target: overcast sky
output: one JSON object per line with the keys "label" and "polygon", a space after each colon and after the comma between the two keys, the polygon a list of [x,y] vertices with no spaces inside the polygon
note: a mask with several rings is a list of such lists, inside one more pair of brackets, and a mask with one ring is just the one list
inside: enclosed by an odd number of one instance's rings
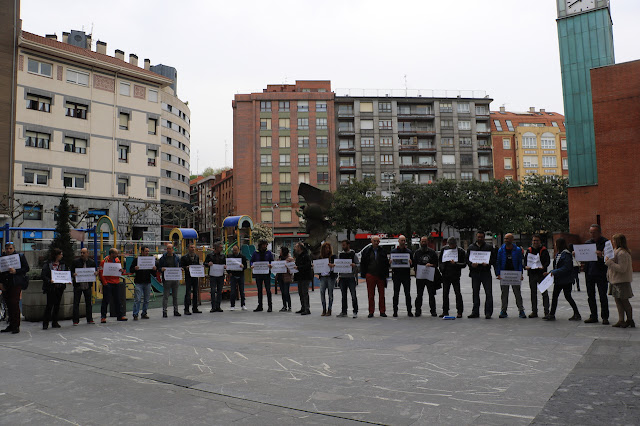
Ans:
{"label": "overcast sky", "polygon": [[[550,0],[305,0],[219,1],[113,0],[107,1],[21,0],[21,15],[24,30],[41,35],[83,29],[94,34],[93,40],[107,41],[107,53],[114,56],[114,49],[137,54],[141,63],[144,58],[150,58],[153,65],[161,63],[178,69],[178,96],[191,107],[191,170],[194,174],[208,167],[232,166],[232,101],[235,94],[261,91],[267,84],[309,79],[331,80],[333,89],[348,88],[404,89],[405,85],[410,89],[484,90],[493,98],[492,111],[504,105],[511,111],[522,111],[532,106],[562,113],[563,109],[556,23],[556,0]],[[616,59],[617,63],[640,59],[640,0],[611,0]]]}

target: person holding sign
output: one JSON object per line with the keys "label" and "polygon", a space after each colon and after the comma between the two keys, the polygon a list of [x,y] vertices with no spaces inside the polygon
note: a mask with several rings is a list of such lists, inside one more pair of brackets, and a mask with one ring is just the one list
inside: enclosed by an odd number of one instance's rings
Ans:
{"label": "person holding sign", "polygon": [[[528,318],[538,318],[538,286],[544,278],[544,274],[551,262],[549,253],[546,247],[541,244],[541,237],[538,233],[532,236],[532,244],[527,250],[524,260],[525,268],[528,272],[529,283],[531,294],[532,312]],[[544,291],[542,294],[544,313],[546,317],[549,313],[549,298],[548,291]]]}
{"label": "person holding sign", "polygon": [[[402,285],[404,290],[405,300],[408,316],[413,318],[410,290],[411,280],[410,269],[412,265],[411,258],[413,254],[411,250],[406,245],[406,238],[403,234],[398,237],[398,246],[391,251],[391,255],[398,254],[408,255],[408,267],[392,267],[392,281],[394,286],[393,303],[393,317],[398,317],[398,309],[400,289]],[[393,265],[393,260],[390,260],[391,267]]]}
{"label": "person holding sign", "polygon": [[48,330],[50,320],[53,328],[60,328],[58,321],[58,317],[61,300],[66,287],[67,283],[54,283],[52,277],[52,271],[68,271],[67,267],[62,260],[63,254],[59,248],[52,248],[50,252],[50,260],[43,266],[41,276],[43,283],[43,292],[47,297],[47,303],[45,309],[43,321],[43,330]]}
{"label": "person holding sign", "polygon": [[[89,258],[89,253],[87,247],[82,247],[79,258],[75,259],[72,265],[73,285],[74,294],[73,307],[73,325],[77,326],[79,322],[80,301],[82,296],[84,296],[86,316],[87,324],[94,324],[92,313],[92,284],[96,281],[97,272],[95,269],[96,265],[93,259]],[[91,281],[80,280],[76,271],[78,269],[87,269],[85,268],[94,269]]]}
{"label": "person holding sign", "polygon": [[358,303],[356,291],[357,281],[357,268],[359,261],[354,251],[350,247],[350,242],[346,239],[341,242],[342,249],[337,258],[343,261],[350,261],[351,271],[339,273],[339,280],[338,280],[341,291],[342,301],[342,306],[341,313],[336,316],[339,317],[348,317],[347,310],[348,303],[347,296],[347,291],[351,294],[353,313],[353,318],[357,318],[358,308]]}
{"label": "person holding sign", "polygon": [[294,249],[295,259],[295,263],[297,271],[294,276],[294,280],[298,283],[298,291],[301,304],[301,310],[296,312],[302,315],[310,315],[309,290],[309,286],[313,277],[312,262],[309,254],[307,248],[304,243],[300,242],[296,244]]}
{"label": "person holding sign", "polygon": [[[523,267],[523,250],[512,242],[515,240],[513,234],[507,233],[504,238],[505,242],[498,251],[496,262],[494,267],[497,278],[500,280],[502,271],[519,271],[522,275]],[[501,310],[499,318],[508,318],[507,312],[509,295],[509,287],[511,287],[514,294],[519,312],[519,318],[527,318],[524,310],[520,285],[501,285]]]}
{"label": "person holding sign", "polygon": [[566,299],[572,307],[574,314],[569,320],[572,321],[580,321],[581,317],[576,304],[571,295],[573,280],[573,258],[572,253],[568,250],[566,241],[562,238],[558,238],[555,243],[555,249],[556,255],[553,264],[553,270],[542,274],[546,277],[550,273],[554,279],[554,287],[552,295],[552,300],[550,314],[543,319],[549,321],[555,321],[555,314],[560,293],[563,292]]}
{"label": "person holding sign", "polygon": [[[279,312],[291,312],[291,307],[290,286],[293,277],[291,273],[284,267],[285,272],[281,272],[276,274],[276,285],[278,285],[281,291],[283,306]],[[290,256],[288,247],[282,246],[280,250],[280,254],[277,260],[284,262],[294,262],[294,258]],[[276,272],[275,270],[272,272]]]}
{"label": "person holding sign", "polygon": [[[115,248],[111,248],[109,251],[109,255],[101,262],[100,267],[99,277],[102,284],[103,292],[103,297],[101,305],[101,323],[106,323],[107,310],[110,303],[114,305],[116,312],[117,321],[127,321],[127,317],[125,315],[125,309],[120,300],[120,287],[121,285],[119,276],[112,276],[104,275],[104,270],[105,264],[112,263],[120,264],[119,251]],[[124,270],[120,268],[120,272],[124,272]]]}
{"label": "person holding sign", "polygon": [[[320,281],[320,293],[323,310],[321,316],[332,316],[333,292],[335,286],[336,276],[331,270],[334,265],[335,255],[333,255],[333,249],[329,241],[322,244],[320,252],[320,259],[328,259],[328,270],[318,274]],[[327,306],[325,293],[328,293],[328,306]]]}
{"label": "person holding sign", "polygon": [[178,301],[178,294],[179,280],[173,279],[169,279],[164,275],[167,268],[180,268],[180,258],[174,253],[173,244],[170,243],[166,245],[166,251],[160,259],[158,263],[158,267],[162,273],[163,285],[163,319],[168,317],[167,311],[169,294],[171,293],[172,297],[174,316],[180,317]]}
{"label": "person holding sign", "polygon": [[377,288],[379,298],[379,307],[380,317],[386,317],[385,290],[389,273],[389,261],[383,248],[380,247],[380,236],[374,235],[371,239],[371,245],[363,250],[361,258],[361,277],[366,279],[367,286],[369,318],[374,317],[375,303],[375,292]]}
{"label": "person holding sign", "polygon": [[609,312],[607,290],[608,290],[607,273],[607,266],[604,261],[604,253],[605,245],[608,240],[602,236],[602,231],[600,225],[594,223],[589,229],[589,233],[591,237],[585,244],[595,244],[597,260],[593,261],[585,262],[585,269],[587,293],[590,310],[590,317],[583,322],[588,323],[598,323],[598,308],[596,298],[596,290],[599,296],[601,308],[602,324],[608,325]]}
{"label": "person holding sign", "polygon": [[[438,282],[439,271],[438,269],[438,256],[434,249],[429,247],[429,238],[426,236],[422,236],[420,242],[420,248],[414,253],[413,260],[413,264],[416,269],[416,276],[417,296],[415,302],[415,316],[420,317],[422,312],[423,296],[426,287],[428,294],[430,311],[432,317],[437,316],[435,295],[440,286]],[[434,276],[433,280],[425,279],[419,277],[417,271],[420,266],[433,269]]]}
{"label": "person holding sign", "polygon": [[484,314],[486,319],[490,319],[493,313],[493,301],[492,284],[491,265],[495,265],[495,252],[494,248],[485,242],[485,232],[479,230],[476,234],[476,242],[469,247],[467,263],[470,269],[469,275],[472,281],[472,296],[473,304],[472,311],[468,318],[479,318],[480,306],[480,287],[483,287],[485,294]]}
{"label": "person holding sign", "polygon": [[134,282],[135,286],[134,293],[133,316],[134,321],[137,321],[140,310],[141,298],[142,300],[142,308],[141,319],[149,319],[147,312],[150,297],[151,285],[151,276],[157,271],[157,267],[155,265],[150,269],[142,269],[138,264],[141,257],[145,259],[153,256],[149,256],[149,248],[146,246],[142,246],[140,250],[140,256],[135,258],[132,261],[129,272],[135,274]]}
{"label": "person holding sign", "polygon": [[450,289],[453,285],[456,301],[457,318],[462,318],[463,308],[463,300],[460,287],[461,270],[466,267],[466,255],[465,251],[457,246],[457,240],[453,237],[449,237],[447,241],[449,245],[442,248],[440,255],[439,262],[440,270],[442,274],[443,288],[443,312],[439,317],[444,317],[449,315],[449,297]]}
{"label": "person holding sign", "polygon": [[[224,311],[221,309],[222,293],[224,282],[224,267],[226,260],[224,253],[222,253],[222,243],[218,241],[213,244],[214,251],[206,256],[204,264],[210,267],[209,280],[210,284],[211,306],[211,313]],[[212,273],[214,268],[221,269],[223,270],[219,273]],[[233,311],[236,308],[232,308]]]}
{"label": "person holding sign", "polygon": [[[267,312],[272,312],[272,304],[271,281],[270,273],[261,274],[254,274],[256,282],[258,294],[258,305],[254,312],[258,312],[263,311],[263,294],[262,290],[264,286],[266,292],[268,305]],[[251,258],[251,266],[255,262],[273,262],[274,257],[271,251],[267,249],[268,244],[266,240],[262,240],[258,242],[258,250],[254,252]]]}
{"label": "person holding sign", "polygon": [[0,273],[0,284],[1,282],[8,313],[9,325],[5,328],[0,331],[6,333],[18,334],[20,331],[20,302],[22,290],[26,289],[28,285],[28,280],[26,275],[30,268],[24,255],[15,251],[15,247],[13,242],[7,242],[5,245],[5,252],[1,257],[18,256],[19,266],[17,264],[4,272]]}
{"label": "person holding sign", "polygon": [[[612,327],[618,327],[625,328],[629,327],[634,328],[635,324],[632,317],[632,308],[629,299],[633,297],[631,284],[633,273],[632,260],[630,250],[628,249],[626,237],[622,234],[615,234],[612,238],[612,247],[614,251],[613,257],[609,257],[605,255],[605,262],[608,268],[607,278],[611,284],[609,294],[613,296],[615,301],[619,316],[619,321]],[[612,254],[608,251],[607,255]],[[625,320],[625,313],[627,319]]]}
{"label": "person holding sign", "polygon": [[241,302],[241,308],[243,311],[247,309],[245,305],[244,278],[244,272],[247,268],[247,259],[241,252],[237,244],[232,247],[232,253],[227,256],[227,262],[231,259],[235,259],[239,262],[241,266],[240,270],[230,270],[228,263],[226,267],[227,271],[230,276],[230,310],[235,310],[235,302],[238,298],[238,292]]}
{"label": "person holding sign", "polygon": [[[180,266],[185,270],[185,286],[186,288],[184,300],[184,315],[191,315],[190,308],[190,304],[192,307],[192,311],[195,315],[202,312],[198,309],[199,287],[199,278],[192,277],[189,270],[191,265],[200,265],[200,260],[196,252],[195,244],[191,243],[188,247],[188,253],[183,256],[180,261]],[[191,303],[191,296],[193,293],[193,300]]]}

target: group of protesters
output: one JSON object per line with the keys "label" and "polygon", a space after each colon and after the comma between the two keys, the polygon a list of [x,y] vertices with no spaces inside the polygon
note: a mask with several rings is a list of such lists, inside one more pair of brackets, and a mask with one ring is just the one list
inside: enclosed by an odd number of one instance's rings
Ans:
{"label": "group of protesters", "polygon": [[[572,297],[572,286],[577,280],[575,257],[564,238],[556,239],[553,259],[538,234],[533,236],[531,246],[526,249],[515,244],[513,234],[506,234],[502,245],[498,249],[485,242],[485,232],[478,231],[475,242],[466,251],[459,247],[455,238],[449,238],[439,254],[432,248],[428,237],[421,237],[419,249],[412,251],[405,236],[400,236],[390,257],[380,245],[380,237],[374,236],[359,258],[351,248],[348,239],[341,242],[341,251],[335,256],[330,242],[323,243],[318,259],[327,259],[329,268],[319,273],[322,316],[332,316],[334,286],[341,289],[341,310],[337,317],[348,317],[348,297],[352,302],[352,317],[357,319],[358,305],[356,290],[358,274],[365,279],[368,298],[368,318],[374,317],[377,291],[379,317],[386,317],[385,289],[390,275],[393,286],[393,316],[397,318],[401,289],[403,290],[408,317],[422,316],[423,297],[426,288],[431,317],[463,318],[464,307],[460,281],[462,270],[468,267],[472,283],[472,309],[468,318],[480,318],[480,289],[484,290],[484,318],[491,319],[494,312],[492,267],[500,285],[501,303],[499,318],[507,318],[510,291],[514,294],[519,318],[527,318],[522,298],[521,286],[502,277],[509,271],[519,272],[520,281],[527,272],[531,298],[531,311],[528,318],[538,318],[538,292],[542,296],[543,320],[555,321],[559,297],[562,292],[574,312],[569,321],[583,320]],[[255,312],[263,311],[263,287],[267,300],[267,312],[273,312],[271,285],[273,261],[281,261],[288,265],[286,270],[275,273],[275,285],[280,289],[282,300],[281,312],[292,312],[290,285],[296,282],[300,301],[299,315],[310,315],[309,287],[314,278],[313,262],[307,246],[301,242],[295,245],[292,253],[284,246],[276,257],[269,249],[266,241],[259,241],[257,249],[248,260],[235,244],[229,254],[223,253],[223,243],[215,243],[201,264],[194,244],[188,245],[188,252],[182,256],[176,255],[172,244],[167,244],[165,252],[151,268],[141,268],[136,256],[126,272],[123,266],[119,272],[134,274],[133,320],[147,319],[152,277],[157,275],[163,286],[162,317],[168,318],[168,302],[171,295],[174,316],[180,316],[178,298],[179,281],[165,276],[168,268],[180,268],[184,273],[185,290],[183,314],[199,314],[199,278],[191,276],[190,269],[196,264],[226,272],[230,286],[230,310],[235,310],[236,301],[240,300],[240,309],[246,310],[245,283],[245,269],[257,267],[256,262],[269,263],[269,269],[253,272],[259,297]],[[84,297],[87,324],[94,324],[91,299],[93,283],[76,281],[78,268],[94,268],[103,288],[100,323],[106,323],[108,310],[114,311],[117,321],[127,321],[123,299],[121,277],[104,275],[104,264],[120,262],[118,249],[111,248],[107,257],[98,265],[90,257],[87,249],[83,248],[71,265],[65,265],[60,249],[51,249],[51,256],[42,269],[43,292],[47,300],[42,325],[43,329],[61,327],[58,321],[60,305],[67,283],[59,283],[52,279],[52,271],[71,271],[74,296],[72,321],[74,326],[79,324],[80,301]],[[614,327],[635,327],[629,298],[633,297],[631,257],[624,234],[612,236],[613,258],[605,255],[607,239],[603,237],[599,225],[592,225],[589,230],[591,237],[586,244],[595,244],[597,260],[583,263],[590,314],[584,323],[599,323],[597,296],[600,300],[600,317],[604,325],[609,324],[608,294],[614,296],[619,318]],[[27,274],[29,266],[23,254],[16,253],[14,243],[8,242],[3,256],[19,254],[20,268],[12,268],[0,274],[0,281],[8,308],[9,326],[1,332],[20,333],[20,293],[28,284]],[[209,274],[212,313],[223,312],[221,305],[225,274]],[[350,272],[334,273],[336,259],[344,259],[350,266]],[[553,277],[553,290],[550,298],[547,290],[539,287],[549,274]],[[411,294],[411,269],[415,270],[417,296],[413,305]],[[394,267],[393,260],[398,254],[409,261],[405,267]],[[438,316],[435,294],[442,288],[442,310]],[[450,316],[449,296],[453,287],[456,314]],[[420,268],[430,268],[434,274],[426,277],[417,273]],[[149,256],[149,248],[142,246],[140,256]],[[238,268],[228,268],[228,259],[233,259]]]}

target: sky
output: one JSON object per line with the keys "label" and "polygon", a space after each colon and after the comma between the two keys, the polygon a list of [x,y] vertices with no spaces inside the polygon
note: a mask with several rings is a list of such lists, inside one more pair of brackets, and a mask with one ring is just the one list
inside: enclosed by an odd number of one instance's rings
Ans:
{"label": "sky", "polygon": [[[556,0],[295,0],[195,1],[137,0],[133,1],[21,0],[21,15],[24,30],[41,35],[73,30],[93,31],[93,41],[106,41],[109,56],[117,49],[137,54],[140,62],[149,57],[152,65],[165,64],[178,69],[178,95],[191,108],[191,173],[200,173],[207,167],[232,167],[233,116],[231,104],[236,93],[260,92],[269,84],[293,83],[297,80],[331,80],[333,89],[395,89],[482,90],[493,99],[492,111],[504,106],[511,111],[523,111],[534,107],[562,113],[563,108],[556,22]],[[640,0],[611,0],[616,63],[640,59]]]}

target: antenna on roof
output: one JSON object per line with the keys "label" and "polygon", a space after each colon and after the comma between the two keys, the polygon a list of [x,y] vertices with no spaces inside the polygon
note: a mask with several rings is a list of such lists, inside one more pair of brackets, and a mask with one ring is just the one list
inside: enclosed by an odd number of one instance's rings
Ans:
{"label": "antenna on roof", "polygon": [[405,93],[405,97],[409,96],[408,95],[408,89],[407,80],[407,76],[408,75],[404,74],[404,79]]}

